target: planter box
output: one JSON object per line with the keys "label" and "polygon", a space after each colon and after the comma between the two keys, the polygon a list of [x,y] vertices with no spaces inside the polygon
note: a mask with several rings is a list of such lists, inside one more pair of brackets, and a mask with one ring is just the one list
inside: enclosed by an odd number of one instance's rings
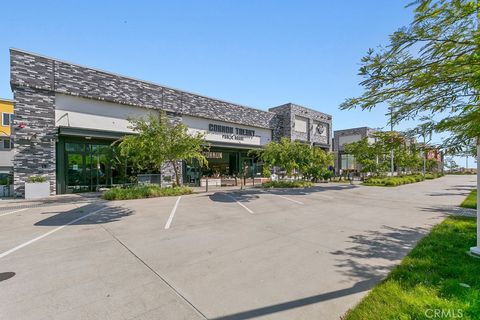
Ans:
{"label": "planter box", "polygon": [[25,199],[34,199],[45,198],[49,197],[50,193],[50,183],[48,182],[34,183],[27,183],[29,182],[25,183]]}

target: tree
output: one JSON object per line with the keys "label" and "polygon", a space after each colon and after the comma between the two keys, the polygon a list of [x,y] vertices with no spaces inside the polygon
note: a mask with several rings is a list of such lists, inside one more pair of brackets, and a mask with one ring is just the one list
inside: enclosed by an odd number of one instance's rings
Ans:
{"label": "tree", "polygon": [[250,154],[255,153],[263,162],[265,167],[272,166],[283,168],[286,172],[287,176],[302,174],[306,177],[313,179],[319,179],[328,172],[328,167],[333,165],[333,155],[324,151],[317,147],[313,147],[296,141],[292,141],[286,138],[282,138],[279,142],[271,142],[266,145],[264,149],[260,150],[250,150]]}
{"label": "tree", "polygon": [[271,142],[267,144],[263,150],[259,150],[251,151],[251,153],[254,152],[258,154],[260,159],[267,165],[271,166],[275,166],[283,168],[286,172],[288,176],[291,176],[295,169],[298,169],[297,156],[296,152],[299,148],[295,146],[295,143],[286,138],[282,138],[279,142]]}
{"label": "tree", "polygon": [[[434,126],[435,130],[451,132],[451,136],[445,142],[445,146],[456,149],[468,140],[480,143],[480,120],[479,93],[480,56],[479,35],[480,8],[479,1],[467,0],[417,0],[408,6],[415,6],[414,21],[407,27],[400,29],[390,37],[390,43],[387,47],[376,50],[370,49],[363,59],[359,74],[365,79],[360,84],[366,89],[360,97],[347,99],[341,106],[342,109],[358,108],[370,109],[388,102],[392,107],[392,122],[397,122],[408,119],[417,119],[427,115],[439,118],[439,123]],[[471,253],[480,254],[480,206],[477,208],[477,246],[471,249]],[[477,188],[480,189],[480,148],[477,147]],[[480,202],[480,191],[476,201]]]}
{"label": "tree", "polygon": [[175,173],[176,185],[180,185],[179,162],[183,160],[188,161],[195,158],[202,165],[207,165],[208,162],[202,153],[205,143],[203,134],[198,133],[194,135],[188,133],[188,128],[182,123],[176,123],[170,120],[164,112],[157,114],[149,114],[146,119],[133,119],[129,120],[132,128],[135,134],[126,136],[119,141],[119,145],[122,155],[127,156],[130,161],[138,168],[145,169],[152,169],[160,171],[164,168],[165,163],[169,163],[172,167]]}
{"label": "tree", "polygon": [[325,151],[320,148],[316,147],[307,147],[308,153],[308,164],[304,168],[303,172],[306,177],[311,180],[318,180],[322,179],[326,180],[330,178],[331,172],[329,169],[330,166],[333,166],[334,162],[333,154]]}
{"label": "tree", "polygon": [[369,173],[377,174],[384,170],[383,151],[381,151],[378,145],[369,143],[368,138],[366,137],[358,141],[350,143],[345,145],[345,152],[354,156],[357,163],[361,167],[360,171],[364,173]]}

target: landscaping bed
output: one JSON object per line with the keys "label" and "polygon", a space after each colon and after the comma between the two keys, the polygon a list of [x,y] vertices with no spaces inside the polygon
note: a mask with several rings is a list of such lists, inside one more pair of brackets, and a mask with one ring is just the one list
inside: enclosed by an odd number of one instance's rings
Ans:
{"label": "landscaping bed", "polygon": [[466,208],[476,209],[477,207],[477,190],[475,189],[471,191],[471,192],[461,204],[460,206]]}
{"label": "landscaping bed", "polygon": [[430,179],[436,179],[444,175],[440,173],[428,173],[423,176],[422,174],[406,175],[402,176],[386,177],[373,177],[369,178],[363,182],[363,185],[372,186],[385,186],[390,187],[419,182]]}
{"label": "landscaping bed", "polygon": [[262,188],[300,188],[311,187],[315,184],[309,181],[297,180],[299,181],[271,181],[260,184]]}
{"label": "landscaping bed", "polygon": [[475,245],[476,235],[476,224],[474,218],[460,217],[450,217],[440,224],[434,227],[430,234],[423,238],[409,254],[405,257],[400,265],[393,269],[386,279],[375,287],[357,306],[347,312],[342,320],[361,320],[368,319],[373,320],[396,319],[431,319],[435,313],[442,313],[444,318],[479,319],[480,311],[480,259],[471,257],[466,253],[471,246]]}
{"label": "landscaping bed", "polygon": [[103,193],[102,198],[106,200],[127,200],[132,199],[151,198],[155,197],[176,196],[190,194],[194,191],[188,187],[162,187],[154,185],[146,185],[144,186],[138,186],[127,188],[114,188],[107,191]]}

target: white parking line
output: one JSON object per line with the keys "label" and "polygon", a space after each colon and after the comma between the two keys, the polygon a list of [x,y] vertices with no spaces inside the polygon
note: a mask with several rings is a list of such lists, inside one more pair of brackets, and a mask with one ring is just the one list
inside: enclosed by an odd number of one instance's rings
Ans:
{"label": "white parking line", "polygon": [[19,212],[27,210],[27,208],[23,208],[25,209],[21,209],[5,213],[1,214],[0,215],[1,216],[3,216]]}
{"label": "white parking line", "polygon": [[0,259],[16,251],[48,236],[62,229],[66,226],[70,225],[83,219],[87,217],[97,213],[107,208],[108,207],[104,207],[73,220],[48,232],[31,240],[28,241],[13,248],[0,254]]}
{"label": "white parking line", "polygon": [[176,211],[181,198],[181,196],[180,195],[177,199],[168,219],[165,226],[165,229],[169,229],[171,224]]}
{"label": "white parking line", "polygon": [[233,200],[242,207],[246,210],[251,214],[254,214],[254,212],[243,204],[233,197],[233,196],[227,194],[225,195]]}
{"label": "white parking line", "polygon": [[289,201],[299,204],[303,205],[305,203],[289,198],[281,195],[270,193],[270,195],[272,195],[277,196]]}

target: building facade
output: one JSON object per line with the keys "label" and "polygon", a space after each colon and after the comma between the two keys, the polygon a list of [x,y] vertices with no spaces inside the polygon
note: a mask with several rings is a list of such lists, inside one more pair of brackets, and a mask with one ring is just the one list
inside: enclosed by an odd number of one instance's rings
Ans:
{"label": "building facade", "polygon": [[[185,162],[182,169],[183,181],[190,183],[197,181],[200,174],[232,176],[249,169],[252,175],[256,173],[257,160],[248,154],[248,150],[262,147],[266,144],[284,137],[330,150],[332,116],[290,103],[264,111],[167,87],[26,52],[12,49],[10,53],[11,61],[11,87],[14,95],[15,115],[13,130],[16,146],[14,150],[14,184],[17,195],[23,194],[24,182],[32,175],[45,176],[50,183],[51,194],[96,190],[100,187],[121,184],[129,173],[128,163],[123,164],[113,160],[118,157],[111,143],[132,132],[127,119],[143,117],[150,113],[165,112],[171,120],[184,123],[190,132],[203,132],[211,149],[206,155],[210,165],[209,172],[200,173],[196,167]],[[161,173],[164,180],[172,179],[172,169],[166,164]]]}
{"label": "building facade", "polygon": [[372,144],[375,140],[374,134],[378,131],[368,127],[360,127],[358,128],[354,128],[339,130],[334,131],[333,145],[333,149],[335,154],[335,170],[338,175],[342,169],[342,172],[349,171],[360,171],[361,169],[355,160],[354,156],[345,152],[344,146],[350,143],[359,141],[367,137]]}

